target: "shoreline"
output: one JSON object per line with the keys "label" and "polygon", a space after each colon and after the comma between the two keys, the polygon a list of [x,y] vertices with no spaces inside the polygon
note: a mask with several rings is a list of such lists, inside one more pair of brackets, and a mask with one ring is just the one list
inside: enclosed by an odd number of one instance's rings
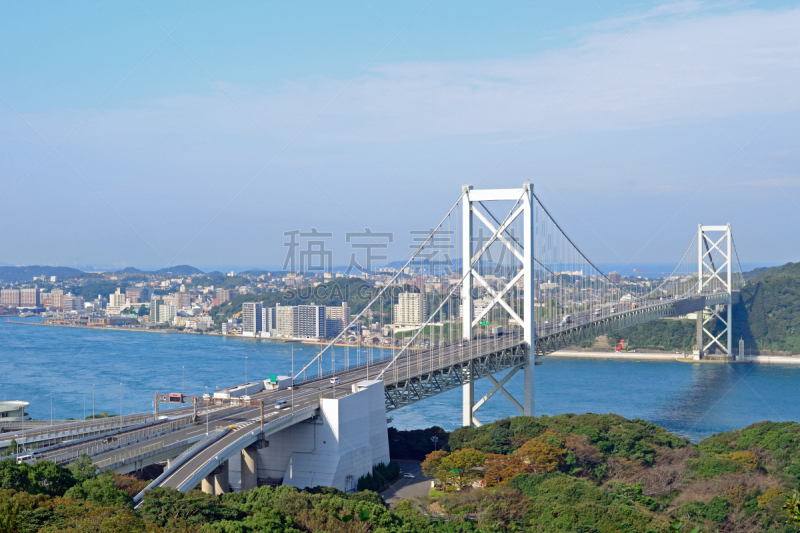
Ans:
{"label": "shoreline", "polygon": [[[758,355],[745,356],[744,360],[738,361],[733,361],[710,359],[695,360],[692,355],[683,355],[675,353],[619,352],[561,350],[547,354],[545,357],[577,358],[590,359],[671,361],[686,363],[715,364],[777,364],[800,365],[800,357],[786,356]],[[295,339],[271,337],[248,337],[236,335],[224,335],[220,333],[208,332],[182,331],[175,329],[122,328],[113,326],[92,326],[57,324],[47,324],[43,322],[29,322],[12,320],[8,319],[6,323],[92,330],[172,334],[206,335],[237,339],[254,339],[287,343],[297,343],[305,345],[327,345],[328,342],[317,341],[306,339]],[[391,347],[362,344],[360,348],[370,348],[391,351]],[[335,347],[359,348],[358,344],[336,343]]]}
{"label": "shoreline", "polygon": [[692,355],[652,353],[606,352],[585,352],[570,350],[562,350],[545,355],[545,357],[552,357],[598,359],[635,360],[650,360],[671,361],[688,363],[711,364],[779,364],[800,365],[800,357],[784,356],[769,356],[765,355],[751,356],[745,356],[744,360],[738,361],[733,361],[713,359],[703,359],[695,360]]}
{"label": "shoreline", "polygon": [[99,326],[56,324],[48,324],[44,322],[25,322],[21,321],[7,320],[7,323],[23,325],[31,325],[53,327],[60,327],[74,329],[86,329],[102,331],[114,331],[137,332],[143,332],[167,334],[172,333],[191,333],[189,332],[183,332],[172,329],[165,329],[161,330],[137,328],[124,328],[112,326]]}
{"label": "shoreline", "polygon": [[[173,334],[203,335],[214,336],[230,339],[251,339],[263,341],[267,341],[280,342],[288,344],[319,345],[326,346],[328,342],[309,340],[311,339],[298,339],[275,337],[252,337],[240,335],[225,335],[215,332],[182,331],[177,329],[149,329],[140,327],[132,328],[126,328],[115,326],[99,326],[56,324],[48,324],[42,321],[36,322],[30,321],[9,320],[5,321],[12,324],[44,326],[60,328],[81,329],[85,329],[101,331],[112,331],[146,333]],[[391,347],[362,344],[361,348],[374,348],[390,350]],[[359,348],[358,344],[337,343],[333,346],[340,347]]]}

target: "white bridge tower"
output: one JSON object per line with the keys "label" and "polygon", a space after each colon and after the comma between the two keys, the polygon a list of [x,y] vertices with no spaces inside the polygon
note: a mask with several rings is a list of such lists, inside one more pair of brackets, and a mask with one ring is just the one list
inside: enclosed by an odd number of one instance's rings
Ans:
{"label": "white bridge tower", "polygon": [[[487,374],[493,385],[493,389],[476,403],[474,395],[474,382],[469,375],[464,379],[463,394],[462,426],[481,425],[475,416],[476,410],[495,393],[499,391],[526,416],[534,416],[534,345],[535,339],[533,289],[534,234],[533,219],[533,183],[527,182],[521,189],[496,189],[474,190],[471,185],[463,186],[464,199],[462,210],[462,268],[463,284],[461,290],[462,333],[464,340],[473,340],[473,330],[494,307],[502,306],[512,320],[523,327],[527,354],[526,362],[511,369],[500,382]],[[523,265],[502,289],[496,291],[478,272],[478,264],[494,241],[500,241]],[[485,206],[492,202],[513,202],[515,206],[506,218],[497,225],[493,223],[477,209],[472,209],[476,203]],[[521,404],[504,389],[504,384],[521,369],[524,373],[524,397]],[[473,285],[481,285],[491,296],[491,302],[480,312],[480,316],[473,316]],[[524,300],[522,317],[502,298],[521,281]],[[490,234],[488,241],[475,251],[473,228],[475,219],[489,230]],[[521,216],[524,228],[520,247],[511,242],[513,238],[508,231],[508,227]]]}
{"label": "white bridge tower", "polygon": [[[699,358],[714,347],[720,348],[727,357],[732,357],[732,326],[733,282],[731,224],[723,226],[698,225],[698,277],[697,292],[706,294],[719,292],[727,293],[727,299],[722,303],[706,307],[711,312],[707,318],[705,311],[699,311],[697,317],[697,346]],[[725,328],[716,335],[709,331],[709,323],[714,319],[719,320]]]}

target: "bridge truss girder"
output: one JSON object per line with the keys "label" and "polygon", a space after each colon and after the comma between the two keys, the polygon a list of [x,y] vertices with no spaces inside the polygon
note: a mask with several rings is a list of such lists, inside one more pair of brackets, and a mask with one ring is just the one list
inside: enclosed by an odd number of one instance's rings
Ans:
{"label": "bridge truss girder", "polygon": [[385,381],[385,399],[387,412],[409,405],[447,391],[462,387],[466,383],[470,383],[476,380],[523,365],[529,362],[528,348],[521,342],[520,344],[489,352],[467,360],[432,368],[418,374],[394,381]]}
{"label": "bridge truss girder", "polygon": [[662,318],[674,316],[674,305],[671,301],[666,303],[639,308],[617,315],[601,318],[588,323],[571,327],[562,331],[553,332],[536,337],[536,356],[541,356],[572,346],[578,345],[583,341],[595,339],[596,337]]}

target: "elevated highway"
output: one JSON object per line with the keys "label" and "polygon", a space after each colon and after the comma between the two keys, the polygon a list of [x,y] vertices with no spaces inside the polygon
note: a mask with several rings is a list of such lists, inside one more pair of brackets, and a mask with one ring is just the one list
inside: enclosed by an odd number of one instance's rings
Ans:
{"label": "elevated highway", "polygon": [[[251,395],[253,401],[264,402],[265,412],[257,407],[218,407],[200,414],[200,420],[186,425],[171,420],[170,432],[132,427],[122,432],[115,450],[98,448],[96,442],[78,443],[60,457],[65,463],[86,449],[99,466],[125,472],[153,462],[170,460],[165,473],[151,485],[188,491],[200,484],[206,492],[219,493],[229,490],[229,463],[240,461],[242,488],[254,487],[260,474],[300,486],[326,485],[348,490],[353,488],[353,478],[367,473],[378,460],[388,459],[385,414],[455,388],[462,389],[462,425],[481,425],[475,412],[499,391],[526,416],[534,415],[534,370],[536,358],[605,334],[663,318],[697,314],[698,355],[715,348],[732,358],[731,307],[740,301],[739,291],[744,282],[729,226],[698,226],[698,232],[674,272],[655,286],[646,281],[612,279],[582,253],[533,193],[533,183],[518,189],[478,190],[465,185],[457,202],[405,263],[354,318],[292,378],[292,390],[273,390]],[[425,304],[413,323],[416,330],[400,350],[381,350],[351,367],[348,352],[336,359],[336,345],[341,337],[402,306],[393,287],[407,291],[407,281],[399,278],[413,269],[420,271],[419,296],[406,296],[403,301],[417,300]],[[461,237],[459,245],[449,244],[443,248],[459,260],[432,261],[442,249],[442,239],[435,236],[446,230]],[[523,398],[516,399],[503,387],[519,370],[523,372]],[[494,384],[489,393],[476,401],[473,384],[484,377]],[[496,217],[487,206],[499,204],[510,207],[505,217]],[[425,290],[425,276],[436,280],[435,295]],[[400,313],[401,319],[391,324],[407,324],[409,313]],[[457,230],[449,231],[453,217]]]}

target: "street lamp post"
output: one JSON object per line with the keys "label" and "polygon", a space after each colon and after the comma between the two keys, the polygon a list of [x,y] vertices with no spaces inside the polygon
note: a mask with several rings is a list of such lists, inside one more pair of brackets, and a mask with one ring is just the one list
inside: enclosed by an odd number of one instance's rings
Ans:
{"label": "street lamp post", "polygon": [[[245,356],[245,381],[244,379],[245,387],[248,383],[247,378],[247,364],[248,356]],[[245,391],[245,394],[247,394],[247,388]]]}
{"label": "street lamp post", "polygon": [[122,383],[120,383],[120,406],[119,415],[121,418],[122,414]]}
{"label": "street lamp post", "polygon": [[84,421],[86,418],[86,395],[84,392],[84,407],[83,411],[84,417]]}
{"label": "street lamp post", "polygon": [[185,392],[185,366],[182,366],[182,396]]}
{"label": "street lamp post", "polygon": [[93,421],[95,417],[95,384],[93,384],[93,398],[92,409]]}
{"label": "street lamp post", "polygon": [[[207,422],[207,429],[206,434],[208,437],[209,431],[209,405],[207,402],[206,406]],[[208,386],[205,386],[206,392],[206,396],[208,393]]]}
{"label": "street lamp post", "polygon": [[51,427],[53,424],[53,394],[52,392],[50,393],[51,399]]}
{"label": "street lamp post", "polygon": [[435,452],[437,448],[438,439],[439,440],[438,436],[433,436],[429,439],[434,443],[435,448]]}

